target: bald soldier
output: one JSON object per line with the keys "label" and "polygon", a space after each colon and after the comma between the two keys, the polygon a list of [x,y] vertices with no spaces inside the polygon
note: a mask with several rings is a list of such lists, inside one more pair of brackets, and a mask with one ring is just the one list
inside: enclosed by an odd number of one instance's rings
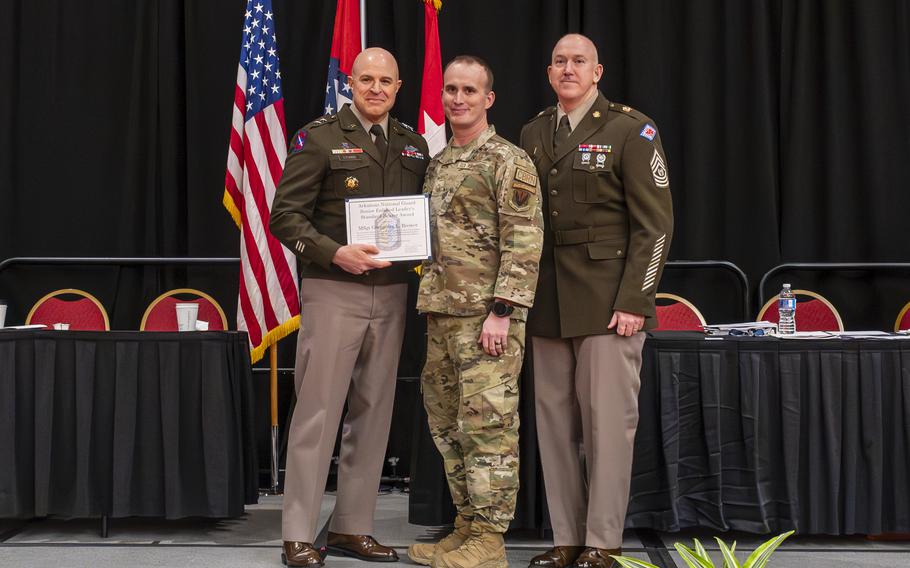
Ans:
{"label": "bald soldier", "polygon": [[545,110],[523,128],[520,145],[530,154],[540,177],[546,228],[535,307],[529,315],[537,427],[546,492],[556,546],[531,560],[531,566],[550,568],[605,568],[615,565],[610,555],[620,553],[629,494],[633,444],[638,421],[639,377],[644,331],[655,326],[655,293],[668,253],[673,225],[671,195],[664,151],[654,120],[627,106],[608,101],[596,87],[604,72],[594,44],[584,36],[570,33],[555,45],[547,74],[559,104]]}
{"label": "bald soldier", "polygon": [[296,406],[289,431],[282,528],[284,544],[282,559],[289,566],[323,565],[323,560],[313,546],[323,493],[344,403],[349,403],[342,431],[336,502],[328,537],[328,550],[370,561],[397,561],[396,552],[372,539],[373,516],[390,426],[397,370],[405,323],[408,267],[373,258],[380,251],[372,245],[346,242],[345,199],[420,193],[427,164],[428,148],[423,138],[389,115],[401,84],[397,64],[390,52],[372,47],[357,55],[349,81],[353,94],[353,105],[345,105],[337,114],[315,120],[294,135],[284,171],[272,207],[270,230],[283,244],[296,253],[302,264],[301,301],[302,310],[295,369]]}
{"label": "bald soldier", "polygon": [[518,484],[518,381],[524,353],[526,310],[533,304],[542,240],[538,179],[525,152],[496,134],[494,126],[488,124],[487,111],[495,100],[492,71],[484,61],[474,56],[457,56],[444,71],[442,102],[453,136],[442,152],[431,161],[424,190],[430,197],[434,258],[424,262],[417,307],[428,316],[427,360],[420,380],[431,434],[443,460],[448,485],[457,513],[454,531],[437,543],[412,544],[407,553],[413,561],[438,568],[507,568],[503,536],[513,518]]}

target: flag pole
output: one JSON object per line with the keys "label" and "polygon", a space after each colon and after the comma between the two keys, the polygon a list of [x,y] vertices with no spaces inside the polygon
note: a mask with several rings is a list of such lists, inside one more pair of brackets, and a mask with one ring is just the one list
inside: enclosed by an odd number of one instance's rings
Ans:
{"label": "flag pole", "polygon": [[278,478],[278,409],[277,386],[277,346],[274,342],[269,348],[270,370],[270,403],[271,425],[271,488],[273,494],[278,494],[279,485]]}
{"label": "flag pole", "polygon": [[366,0],[360,0],[360,15],[361,23],[360,21],[361,29],[360,28],[361,35],[361,49],[367,49],[367,42],[366,7]]}

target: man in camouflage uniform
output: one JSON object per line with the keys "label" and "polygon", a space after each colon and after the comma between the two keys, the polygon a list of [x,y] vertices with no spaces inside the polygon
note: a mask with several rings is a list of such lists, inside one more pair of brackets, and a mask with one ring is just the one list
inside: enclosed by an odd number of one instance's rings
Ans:
{"label": "man in camouflage uniform", "polygon": [[423,265],[417,308],[428,315],[428,356],[421,380],[430,431],[442,457],[450,491],[458,514],[454,532],[437,544],[413,544],[408,551],[411,560],[439,568],[498,568],[507,566],[503,536],[513,516],[518,485],[518,381],[524,349],[526,313],[533,302],[542,244],[542,222],[537,175],[525,152],[495,134],[495,128],[487,123],[486,111],[493,103],[492,74],[487,64],[478,58],[463,55],[450,62],[444,73],[443,104],[454,138],[429,166],[424,189],[430,196],[434,257]]}

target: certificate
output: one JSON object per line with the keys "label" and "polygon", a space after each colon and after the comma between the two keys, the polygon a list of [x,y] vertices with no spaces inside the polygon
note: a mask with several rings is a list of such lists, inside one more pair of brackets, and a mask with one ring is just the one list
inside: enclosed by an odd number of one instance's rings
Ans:
{"label": "certificate", "polygon": [[395,261],[423,260],[431,256],[429,220],[429,195],[408,195],[404,196],[346,199],[347,243],[370,244],[376,246],[380,252],[373,257],[380,260]]}

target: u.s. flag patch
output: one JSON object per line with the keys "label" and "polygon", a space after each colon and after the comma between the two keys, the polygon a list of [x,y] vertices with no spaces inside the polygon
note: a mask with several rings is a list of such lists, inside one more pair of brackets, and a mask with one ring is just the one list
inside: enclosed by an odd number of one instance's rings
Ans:
{"label": "u.s. flag patch", "polygon": [[292,154],[297,153],[303,150],[306,141],[307,135],[307,131],[301,130],[296,133],[294,137],[291,152]]}
{"label": "u.s. flag patch", "polygon": [[657,133],[656,128],[650,124],[646,124],[640,133],[640,136],[649,140],[649,141],[653,141],[653,140]]}

